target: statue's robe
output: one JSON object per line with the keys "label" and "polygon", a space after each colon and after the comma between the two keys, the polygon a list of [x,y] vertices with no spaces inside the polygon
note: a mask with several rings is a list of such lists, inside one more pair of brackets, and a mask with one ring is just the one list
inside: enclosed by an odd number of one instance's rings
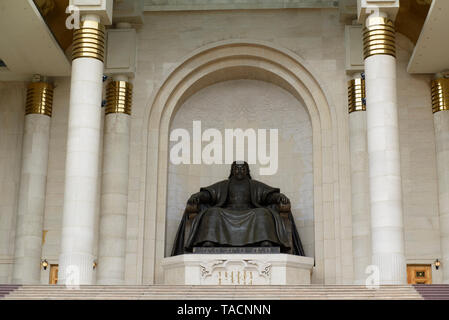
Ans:
{"label": "statue's robe", "polygon": [[[287,232],[279,213],[278,204],[268,204],[267,199],[271,194],[280,192],[279,188],[274,188],[255,180],[249,179],[251,202],[251,208],[240,210],[226,208],[230,180],[224,180],[207,187],[200,189],[210,194],[209,204],[199,204],[199,212],[192,222],[190,234],[186,243],[184,236],[188,215],[185,211],[175,239],[171,256],[192,252],[194,246],[199,246],[206,241],[212,242],[219,246],[230,246],[235,247],[257,245],[264,241],[270,241],[281,247],[281,252],[287,252],[290,248]],[[293,243],[292,254],[305,256],[291,211],[287,214],[292,226],[292,233]]]}

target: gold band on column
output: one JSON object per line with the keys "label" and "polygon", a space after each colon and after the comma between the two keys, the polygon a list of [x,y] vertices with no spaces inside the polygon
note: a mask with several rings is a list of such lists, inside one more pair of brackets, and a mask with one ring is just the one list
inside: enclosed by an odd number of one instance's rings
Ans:
{"label": "gold band on column", "polygon": [[348,81],[348,108],[350,113],[357,111],[366,111],[366,105],[365,100],[366,96],[365,89],[365,80],[360,78]]}
{"label": "gold band on column", "polygon": [[81,22],[80,29],[76,29],[74,32],[73,39],[72,60],[79,58],[92,58],[97,59],[104,62],[105,34],[105,28],[100,22],[86,20]]}
{"label": "gold band on column", "polygon": [[112,113],[124,113],[129,115],[131,114],[132,98],[132,84],[128,82],[124,81],[112,81],[107,85],[106,96],[107,101],[105,113],[107,114]]}
{"label": "gold band on column", "polygon": [[449,110],[449,78],[440,78],[432,81],[431,91],[432,93],[432,109],[433,113],[445,110]]}
{"label": "gold band on column", "polygon": [[27,94],[26,107],[25,114],[41,114],[46,115],[51,117],[52,113],[53,93],[53,85],[45,82],[36,82],[28,84]]}
{"label": "gold band on column", "polygon": [[374,55],[388,55],[396,57],[395,34],[395,27],[393,21],[387,18],[383,17],[371,17],[367,19],[367,25],[364,29],[363,33],[364,53],[364,59]]}

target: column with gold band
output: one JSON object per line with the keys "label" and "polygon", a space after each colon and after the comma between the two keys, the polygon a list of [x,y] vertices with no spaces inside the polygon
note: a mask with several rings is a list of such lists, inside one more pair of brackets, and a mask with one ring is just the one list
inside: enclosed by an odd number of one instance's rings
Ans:
{"label": "column with gold band", "polygon": [[98,21],[94,20],[85,20],[81,22],[80,29],[75,29],[73,37],[72,60],[80,58],[92,58],[104,62],[105,34],[105,29],[103,25]]}
{"label": "column with gold band", "polygon": [[348,110],[350,114],[356,111],[366,111],[366,99],[365,86],[365,82],[364,78],[356,78],[348,81]]}
{"label": "column with gold band", "polygon": [[449,285],[449,78],[440,77],[432,81],[432,107],[434,114],[434,123],[438,177],[439,216],[440,218],[440,235],[441,245],[443,282]]}
{"label": "column with gold band", "polygon": [[50,121],[52,112],[53,94],[53,87],[50,83],[38,81],[28,84],[22,150],[22,163],[16,227],[13,278],[13,283],[30,284],[40,283],[40,269],[43,220],[44,215],[47,173],[50,130]]}
{"label": "column with gold band", "polygon": [[395,31],[394,23],[386,17],[380,16],[373,16],[368,18],[366,25],[363,31],[364,51],[364,59],[367,59],[369,57],[379,55],[388,55],[396,58]]}
{"label": "column with gold band", "polygon": [[114,80],[109,83],[107,87],[107,95],[106,114],[124,114],[131,115],[132,98],[132,84],[126,80]]}
{"label": "column with gold band", "polygon": [[385,15],[379,12],[367,17],[363,38],[364,43],[367,126],[367,142],[369,162],[369,181],[370,197],[372,264],[379,268],[380,284],[406,284],[406,269],[405,258],[401,178],[397,98],[396,79],[396,63],[395,34],[394,23]]}
{"label": "column with gold band", "polygon": [[365,80],[362,77],[353,79],[348,82],[349,135],[350,141],[351,171],[351,197],[352,219],[353,247],[354,284],[365,284],[366,278],[365,268],[371,264],[371,244],[369,204],[368,160],[368,156],[366,130],[366,119]]}
{"label": "column with gold band", "polygon": [[123,284],[125,279],[126,228],[127,222],[128,189],[129,169],[129,158],[130,118],[132,102],[132,85],[125,76],[117,77],[107,85],[107,102],[105,112],[103,151],[102,182],[101,187],[101,204],[100,227],[97,278],[97,283],[104,285],[116,285]]}
{"label": "column with gold band", "polygon": [[102,81],[104,65],[104,29],[98,15],[84,15],[79,29],[74,32],[73,42],[70,105],[68,128],[64,203],[63,212],[61,246],[59,261],[59,283],[94,284],[93,270],[95,241],[95,220],[98,215],[99,185],[100,136],[102,111],[101,106],[103,85]]}

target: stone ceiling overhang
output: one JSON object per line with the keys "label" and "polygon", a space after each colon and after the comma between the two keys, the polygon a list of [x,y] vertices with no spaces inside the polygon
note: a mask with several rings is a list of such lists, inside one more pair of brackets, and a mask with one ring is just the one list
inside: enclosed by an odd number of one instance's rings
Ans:
{"label": "stone ceiling overhang", "polygon": [[449,43],[448,39],[449,23],[449,0],[433,0],[428,14],[408,66],[408,73],[425,73],[429,74],[438,73],[449,69]]}
{"label": "stone ceiling overhang", "polygon": [[339,1],[335,0],[293,0],[285,1],[273,0],[269,1],[265,0],[230,0],[226,1],[220,0],[197,0],[193,1],[189,0],[180,1],[174,0],[144,0],[144,11],[185,11],[208,10],[237,10],[260,9],[277,9],[322,8],[339,8]]}

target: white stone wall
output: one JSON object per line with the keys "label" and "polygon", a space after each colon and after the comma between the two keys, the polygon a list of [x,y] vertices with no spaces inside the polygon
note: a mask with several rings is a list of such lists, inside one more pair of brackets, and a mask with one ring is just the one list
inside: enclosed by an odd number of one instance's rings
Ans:
{"label": "white stone wall", "polygon": [[[303,105],[287,91],[269,83],[253,80],[232,80],[213,85],[199,91],[182,105],[172,121],[170,131],[179,128],[188,130],[192,138],[192,121],[201,121],[202,131],[211,128],[219,129],[225,144],[224,129],[254,129],[257,134],[257,129],[266,129],[269,142],[269,129],[278,129],[278,139],[279,167],[275,175],[259,175],[260,164],[250,164],[252,178],[278,188],[291,199],[292,211],[307,256],[314,257],[313,181],[312,158],[312,130],[309,116]],[[182,217],[186,202],[191,194],[198,192],[200,188],[228,178],[231,165],[183,164],[177,165],[170,163],[168,169],[168,194],[166,235],[165,256],[170,255],[176,232]],[[248,160],[248,149],[246,144],[245,160]],[[223,162],[226,152],[223,147]],[[171,141],[170,148],[177,143]],[[209,143],[202,143],[204,147]]]}
{"label": "white stone wall", "polygon": [[142,170],[146,166],[138,161],[142,159],[143,144],[143,116],[151,96],[161,85],[162,81],[177,64],[194,50],[211,43],[229,39],[250,39],[266,41],[290,50],[302,57],[312,69],[324,86],[338,117],[337,122],[342,131],[342,136],[334,136],[346,145],[346,150],[340,150],[335,155],[335,162],[338,167],[337,176],[341,174],[341,181],[335,176],[335,189],[326,191],[338,196],[341,216],[335,217],[326,214],[327,224],[335,226],[335,231],[321,230],[329,234],[323,239],[325,250],[320,250],[319,255],[325,255],[331,268],[325,270],[326,278],[352,283],[352,241],[350,199],[349,150],[346,80],[344,69],[344,25],[340,24],[338,10],[328,10],[308,9],[306,10],[277,10],[255,11],[147,13],[144,15],[145,23],[138,32],[138,71],[134,82],[135,86],[131,130],[130,177],[128,220],[128,243],[126,280],[131,283],[139,282],[142,276],[142,262],[139,252],[154,249],[141,247],[143,215],[145,209]]}
{"label": "white stone wall", "polygon": [[17,82],[0,82],[0,283],[10,283],[12,276],[12,266],[14,254],[14,243],[16,224],[17,204],[20,179],[21,167],[22,139],[23,135],[26,88],[26,84]]}
{"label": "white stone wall", "polygon": [[[399,34],[397,38],[397,71],[398,81],[397,86],[398,94],[401,168],[402,176],[403,200],[406,263],[421,263],[430,264],[440,257],[440,241],[438,203],[438,192],[434,126],[431,105],[431,92],[430,87],[431,75],[410,75],[405,71],[413,49],[411,42],[405,37]],[[433,277],[434,283],[439,281],[439,271],[433,270]]]}
{"label": "white stone wall", "polygon": [[440,279],[445,284],[449,283],[449,200],[449,172],[448,168],[449,158],[449,111],[440,111],[433,114],[434,120],[436,147],[437,168],[438,176],[439,211],[440,234],[441,258],[441,266]]}
{"label": "white stone wall", "polygon": [[[294,10],[219,12],[146,13],[144,26],[138,31],[138,72],[136,76],[131,131],[129,203],[128,210],[127,283],[137,283],[143,271],[138,269],[141,258],[138,253],[145,249],[138,245],[142,230],[143,217],[141,213],[144,206],[141,177],[145,166],[139,161],[142,157],[142,118],[150,97],[161,84],[162,80],[186,55],[206,44],[227,39],[252,39],[268,41],[291,50],[305,59],[318,75],[337,110],[339,124],[347,136],[348,128],[346,76],[344,70],[344,25],[339,22],[337,10],[311,10]],[[430,96],[429,77],[407,74],[406,68],[412,49],[410,40],[398,34],[398,91],[401,155],[403,182],[404,215],[407,262],[431,263],[439,254],[439,236],[435,152]],[[349,200],[350,189],[349,179],[344,180],[349,171],[349,148],[348,155],[343,157],[342,183],[347,192],[341,195],[341,217],[335,221],[337,238],[341,241],[326,240],[327,244],[336,245],[338,257],[334,258],[340,262],[343,270],[337,270],[343,282],[352,283],[352,227]]]}
{"label": "white stone wall", "polygon": [[[324,252],[314,252],[336,262],[336,268],[326,270],[326,276],[345,283],[352,283],[352,229],[350,201],[350,169],[346,77],[344,69],[344,25],[340,23],[338,10],[332,9],[220,11],[145,13],[144,24],[138,31],[138,69],[134,83],[134,94],[130,138],[130,168],[127,225],[126,268],[126,283],[139,284],[142,278],[142,252],[155,249],[141,246],[144,233],[145,192],[143,182],[147,166],[142,161],[144,149],[143,138],[147,134],[143,118],[151,97],[171,70],[185,57],[204,45],[223,40],[236,39],[249,39],[266,41],[292,51],[303,58],[314,71],[327,94],[337,117],[336,122],[342,134],[337,137],[343,147],[334,157],[339,169],[334,178],[336,187],[328,192],[336,192],[340,213],[332,222],[336,229],[321,231],[330,236],[325,238]],[[430,263],[440,256],[436,165],[433,121],[430,103],[430,77],[411,75],[405,71],[412,49],[412,44],[403,36],[398,34],[398,93],[404,216],[407,263]],[[11,274],[10,265],[2,263],[12,258],[17,196],[20,172],[20,158],[24,115],[25,85],[21,83],[0,83],[0,282],[9,281]],[[65,158],[70,78],[56,79],[56,83],[51,130],[44,230],[48,230],[43,247],[43,256],[51,263],[57,263],[60,246],[60,231],[62,214]],[[48,270],[42,273],[42,283],[48,283]],[[277,185],[289,195],[283,186],[275,181],[272,185]],[[438,273],[434,273],[434,280],[438,278]]]}

